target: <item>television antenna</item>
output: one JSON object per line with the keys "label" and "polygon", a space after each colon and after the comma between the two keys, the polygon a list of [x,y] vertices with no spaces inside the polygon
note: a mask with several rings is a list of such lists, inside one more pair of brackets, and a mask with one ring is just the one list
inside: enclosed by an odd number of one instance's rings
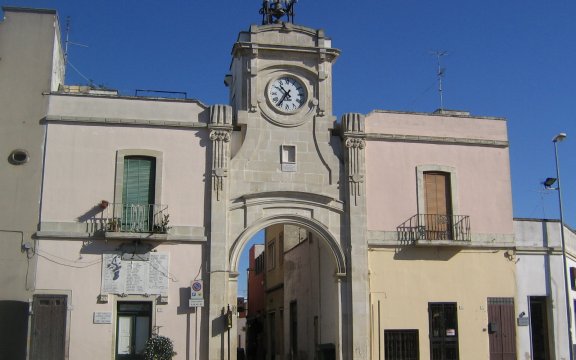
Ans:
{"label": "television antenna", "polygon": [[66,21],[66,32],[65,47],[64,60],[66,65],[68,61],[68,51],[69,45],[73,45],[83,47],[88,47],[87,45],[73,42],[69,40],[69,38],[71,27],[71,20],[70,16],[67,16]]}
{"label": "television antenna", "polygon": [[445,68],[442,68],[441,63],[441,59],[443,56],[448,55],[447,51],[440,50],[436,50],[431,52],[432,55],[436,56],[437,60],[437,70],[438,90],[440,103],[440,107],[439,109],[440,111],[444,110],[443,99],[443,79],[445,75]]}
{"label": "television antenna", "polygon": [[69,62],[68,55],[68,53],[69,45],[73,45],[88,48],[88,45],[78,43],[70,41],[69,39],[71,27],[71,20],[70,16],[67,16],[66,21],[66,36],[65,40],[64,59],[64,64],[66,68],[68,65],[74,70],[91,85],[92,85],[93,81],[80,72],[73,64]]}

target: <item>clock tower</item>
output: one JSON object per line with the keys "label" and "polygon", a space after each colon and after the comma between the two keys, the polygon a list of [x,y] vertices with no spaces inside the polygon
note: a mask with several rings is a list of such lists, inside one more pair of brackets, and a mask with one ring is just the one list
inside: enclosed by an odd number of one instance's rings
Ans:
{"label": "clock tower", "polygon": [[[339,50],[332,48],[330,39],[326,37],[323,30],[316,30],[288,23],[280,23],[258,26],[254,25],[250,27],[250,32],[241,32],[232,52],[231,76],[226,78],[230,83],[230,101],[236,113],[244,111],[261,114],[263,118],[279,126],[287,127],[298,126],[318,116],[332,116],[332,66],[339,54]],[[284,93],[284,87],[295,87],[288,93]]]}
{"label": "clock tower", "polygon": [[[278,309],[290,309],[297,303],[299,318],[289,320],[290,315],[280,310],[285,322],[280,328],[289,328],[288,321],[298,327],[283,335],[283,350],[276,349],[278,355],[295,356],[295,351],[306,352],[311,359],[319,342],[303,335],[302,329],[315,329],[324,336],[321,340],[333,347],[336,359],[367,359],[369,350],[368,280],[364,186],[364,117],[359,114],[347,114],[337,123],[332,106],[332,67],[340,53],[323,31],[279,21],[282,15],[290,15],[291,5],[285,12],[276,0],[270,8],[266,0],[263,9],[271,10],[272,14],[265,11],[263,25],[252,25],[248,31],[240,33],[233,47],[230,73],[224,80],[230,91],[230,105],[212,105],[209,125],[212,144],[209,291],[209,352],[212,359],[221,359],[221,353],[211,351],[223,347],[234,352],[236,336],[226,343],[226,327],[218,321],[231,305],[236,303],[238,272],[247,270],[239,265],[239,258],[251,238],[260,231],[275,225],[289,225],[303,229],[322,254],[309,261],[316,272],[313,276],[319,284],[316,291],[323,295],[311,296],[299,294],[301,278],[310,275],[289,258],[297,252],[282,243],[264,250],[287,254],[283,282],[285,296]],[[305,336],[296,341],[290,337]],[[231,332],[236,331],[233,320]]]}

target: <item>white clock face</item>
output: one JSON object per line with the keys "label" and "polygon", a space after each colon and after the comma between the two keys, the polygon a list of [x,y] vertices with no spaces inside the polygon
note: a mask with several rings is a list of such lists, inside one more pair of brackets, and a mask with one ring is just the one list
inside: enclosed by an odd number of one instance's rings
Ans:
{"label": "white clock face", "polygon": [[303,84],[294,78],[287,76],[283,76],[270,82],[267,91],[268,100],[274,108],[282,112],[289,113],[294,112],[302,108],[306,100],[306,90]]}

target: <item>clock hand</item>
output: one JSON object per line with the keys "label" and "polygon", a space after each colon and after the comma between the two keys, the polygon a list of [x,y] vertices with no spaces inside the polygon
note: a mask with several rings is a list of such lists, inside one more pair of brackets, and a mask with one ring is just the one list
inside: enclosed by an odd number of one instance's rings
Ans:
{"label": "clock hand", "polygon": [[281,98],[277,103],[276,105],[280,107],[283,102],[287,97],[290,98],[290,90],[288,90],[288,91],[284,93],[284,94]]}
{"label": "clock hand", "polygon": [[274,86],[275,88],[279,90],[284,94],[286,93],[286,89],[285,91],[280,85],[280,87]]}

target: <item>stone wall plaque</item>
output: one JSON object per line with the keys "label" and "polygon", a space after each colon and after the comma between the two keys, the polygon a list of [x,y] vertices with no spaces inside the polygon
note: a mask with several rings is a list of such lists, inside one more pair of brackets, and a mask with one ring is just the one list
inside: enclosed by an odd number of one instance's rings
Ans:
{"label": "stone wall plaque", "polygon": [[123,260],[123,264],[127,262],[126,271],[126,278],[125,293],[130,294],[141,294],[148,293],[148,278],[149,266],[148,262],[140,261],[130,261],[124,262]]}
{"label": "stone wall plaque", "polygon": [[148,285],[148,292],[151,294],[157,294],[166,295],[168,294],[169,274],[168,270],[169,268],[169,257],[167,253],[151,253],[150,256],[149,266]]}
{"label": "stone wall plaque", "polygon": [[124,293],[126,273],[123,268],[126,264],[121,259],[121,253],[107,253],[103,254],[102,271],[101,294],[113,293],[118,294]]}
{"label": "stone wall plaque", "polygon": [[94,312],[93,317],[93,323],[96,324],[111,324],[112,322],[112,312]]}
{"label": "stone wall plaque", "polygon": [[169,254],[160,252],[150,253],[146,260],[122,260],[122,254],[119,252],[103,254],[102,269],[101,294],[133,294],[168,295],[169,283]]}

